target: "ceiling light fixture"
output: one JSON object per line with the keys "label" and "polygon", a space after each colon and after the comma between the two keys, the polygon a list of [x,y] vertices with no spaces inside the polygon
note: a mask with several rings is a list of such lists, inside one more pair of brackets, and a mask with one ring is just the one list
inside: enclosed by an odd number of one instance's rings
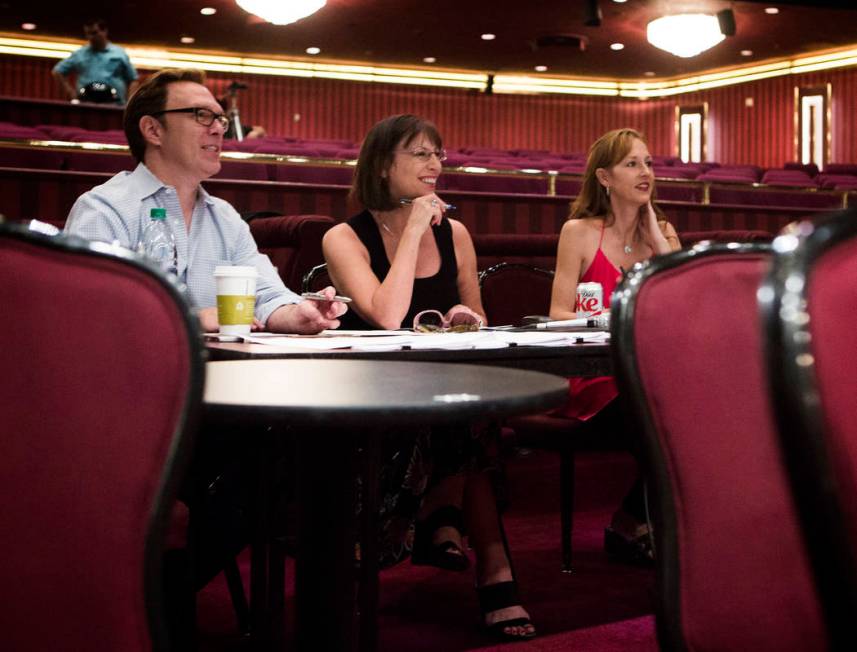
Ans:
{"label": "ceiling light fixture", "polygon": [[544,65],[538,65],[534,67],[534,70],[538,72],[546,72],[548,69],[548,67]]}
{"label": "ceiling light fixture", "polygon": [[213,15],[217,13],[217,9],[210,7],[205,7],[200,9],[200,13],[205,16],[209,16]]}
{"label": "ceiling light fixture", "polygon": [[616,42],[618,43],[613,43],[610,45],[610,49],[615,51],[619,51],[625,48],[624,44],[620,43]]}
{"label": "ceiling light fixture", "polygon": [[191,44],[195,42],[195,38],[190,36],[183,36],[180,38],[180,42],[184,44]]}
{"label": "ceiling light fixture", "polygon": [[423,58],[423,62],[428,63],[434,63],[436,62],[436,58],[434,57],[428,56],[430,57],[425,57]]}
{"label": "ceiling light fixture", "polygon": [[748,57],[753,55],[753,51],[748,49],[746,49],[740,51],[741,56]]}
{"label": "ceiling light fixture", "polygon": [[28,22],[26,22],[21,24],[21,29],[28,31],[32,31],[36,29],[37,25],[34,23]]}
{"label": "ceiling light fixture", "polygon": [[683,58],[693,57],[713,47],[725,39],[716,16],[707,14],[679,14],[659,18],[650,22],[647,27],[647,39],[654,46]]}
{"label": "ceiling light fixture", "polygon": [[321,50],[320,48],[315,46],[312,46],[305,49],[306,53],[311,55],[315,55],[320,54]]}
{"label": "ceiling light fixture", "polygon": [[485,33],[481,35],[481,39],[486,41],[493,40],[496,38],[495,34],[489,33]]}
{"label": "ceiling light fixture", "polygon": [[779,9],[776,7],[766,7],[764,11],[768,14],[771,15],[775,15],[779,13]]}
{"label": "ceiling light fixture", "polygon": [[284,25],[296,22],[316,12],[326,5],[326,0],[292,0],[285,2],[278,0],[235,0],[242,9],[276,25]]}

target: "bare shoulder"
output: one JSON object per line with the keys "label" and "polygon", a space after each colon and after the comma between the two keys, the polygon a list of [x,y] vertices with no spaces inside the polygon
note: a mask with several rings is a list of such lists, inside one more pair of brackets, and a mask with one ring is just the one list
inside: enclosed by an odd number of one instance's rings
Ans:
{"label": "bare shoulder", "polygon": [[358,250],[356,251],[366,252],[365,247],[351,226],[346,223],[342,222],[330,228],[324,235],[322,241],[323,250],[327,253],[333,250],[340,252]]}
{"label": "bare shoulder", "polygon": [[451,227],[452,233],[454,238],[457,239],[463,238],[470,239],[470,234],[466,226],[461,222],[455,219],[447,218],[448,221]]}
{"label": "bare shoulder", "polygon": [[572,239],[576,241],[586,241],[593,238],[598,238],[604,220],[600,218],[581,218],[577,219],[570,219],[563,225],[560,236],[564,239]]}

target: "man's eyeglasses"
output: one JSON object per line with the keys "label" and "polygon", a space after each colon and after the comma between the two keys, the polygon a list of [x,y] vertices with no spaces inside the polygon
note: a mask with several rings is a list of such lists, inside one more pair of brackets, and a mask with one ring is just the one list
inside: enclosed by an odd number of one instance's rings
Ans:
{"label": "man's eyeglasses", "polygon": [[413,330],[417,332],[431,333],[438,332],[471,332],[478,331],[482,325],[482,321],[470,313],[462,311],[454,312],[447,321],[439,311],[435,310],[425,310],[415,315],[413,323]]}
{"label": "man's eyeglasses", "polygon": [[169,113],[192,113],[196,121],[203,126],[210,127],[215,121],[226,130],[229,126],[229,119],[224,113],[216,113],[208,109],[199,107],[188,107],[186,108],[180,108],[164,110],[153,113],[152,116],[156,116]]}
{"label": "man's eyeglasses", "polygon": [[442,149],[438,150],[430,150],[422,148],[418,148],[410,150],[400,150],[404,153],[409,154],[420,161],[422,163],[427,163],[434,155],[440,163],[447,159],[447,151]]}

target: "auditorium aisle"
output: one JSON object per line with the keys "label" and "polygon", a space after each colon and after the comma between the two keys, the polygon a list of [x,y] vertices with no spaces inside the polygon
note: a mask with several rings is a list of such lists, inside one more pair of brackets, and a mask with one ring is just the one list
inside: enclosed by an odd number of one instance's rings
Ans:
{"label": "auditorium aisle", "polygon": [[[550,452],[536,451],[512,457],[508,463],[511,503],[505,519],[525,602],[541,634],[531,642],[498,646],[477,629],[478,611],[471,573],[458,574],[404,564],[381,573],[380,652],[437,652],[505,650],[551,652],[570,649],[579,652],[657,651],[654,632],[653,601],[654,571],[612,562],[601,549],[603,529],[633,477],[634,464],[629,455],[614,450],[578,453],[574,544],[576,573],[567,576],[559,572],[558,457]],[[221,652],[248,649],[235,635],[234,618],[224,582],[219,578],[199,594],[200,652]],[[242,555],[242,572],[247,576],[249,555]],[[293,605],[291,588],[287,597],[287,619]],[[288,578],[293,579],[293,563],[287,565]]]}

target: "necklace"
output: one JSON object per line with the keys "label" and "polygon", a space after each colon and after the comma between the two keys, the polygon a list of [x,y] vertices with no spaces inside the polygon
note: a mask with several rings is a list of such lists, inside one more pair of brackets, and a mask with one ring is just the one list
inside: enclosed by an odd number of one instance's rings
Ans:
{"label": "necklace", "polygon": [[393,232],[387,225],[384,221],[379,218],[379,222],[382,228],[386,231],[392,235],[396,235]]}

